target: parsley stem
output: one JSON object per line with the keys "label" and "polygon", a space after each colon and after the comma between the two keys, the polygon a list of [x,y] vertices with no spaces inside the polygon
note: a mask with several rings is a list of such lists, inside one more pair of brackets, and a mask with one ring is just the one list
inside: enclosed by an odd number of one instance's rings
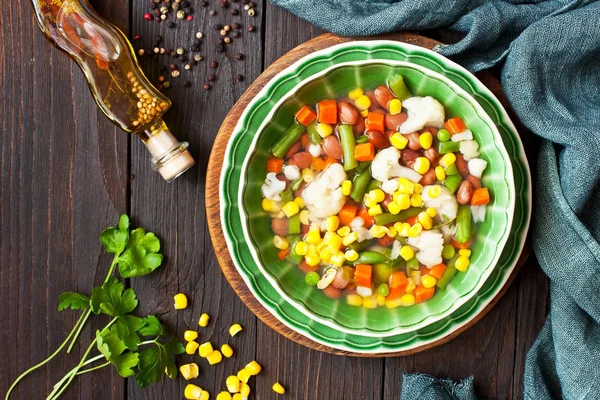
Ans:
{"label": "parsley stem", "polygon": [[100,369],[106,366],[110,365],[110,361],[108,361],[103,364],[84,370],[77,372],[76,375],[81,375],[86,373],[91,372],[95,370]]}
{"label": "parsley stem", "polygon": [[[67,349],[67,353],[71,352],[83,328],[86,323],[92,312],[91,308],[85,312],[83,322],[80,326]],[[103,283],[106,283],[113,274],[115,267],[118,263],[119,255],[121,254],[116,254],[113,258],[112,262],[107,275]]]}
{"label": "parsley stem", "polygon": [[74,326],[69,334],[58,348],[49,356],[44,360],[37,364],[33,366],[21,374],[13,383],[10,387],[5,397],[5,400],[8,400],[11,393],[20,381],[26,376],[30,373],[39,368],[47,363],[57,355],[59,354],[61,350],[65,347],[69,340],[73,335],[78,327],[82,325],[82,323],[85,313],[82,313]]}

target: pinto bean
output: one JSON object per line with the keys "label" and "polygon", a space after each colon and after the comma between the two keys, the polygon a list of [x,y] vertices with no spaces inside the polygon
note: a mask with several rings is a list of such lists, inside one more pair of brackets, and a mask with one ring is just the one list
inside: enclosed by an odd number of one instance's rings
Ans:
{"label": "pinto bean", "polygon": [[333,286],[338,289],[344,289],[350,284],[352,279],[354,275],[354,268],[347,266],[345,266],[338,270],[334,279],[331,284]]}
{"label": "pinto bean", "polygon": [[474,192],[473,186],[470,181],[467,180],[463,180],[460,185],[458,189],[456,197],[459,204],[464,205],[469,204],[473,195],[473,190]]}
{"label": "pinto bean", "polygon": [[465,179],[469,181],[473,186],[474,189],[478,189],[482,187],[480,179],[472,175],[468,175]]}
{"label": "pinto bean", "polygon": [[410,149],[405,149],[401,151],[401,163],[407,166],[408,166],[409,161],[410,162],[414,163],[415,159],[419,157],[420,153],[414,150]]}
{"label": "pinto bean", "polygon": [[435,182],[436,178],[435,172],[433,168],[430,168],[422,177],[419,183],[424,186],[433,184]]}
{"label": "pinto bean", "polygon": [[419,140],[419,133],[414,132],[409,134],[404,135],[409,141],[407,145],[407,147],[413,150],[420,150],[422,147]]}
{"label": "pinto bean", "polygon": [[286,218],[274,218],[272,221],[272,229],[275,234],[284,237],[288,235],[288,219]]}
{"label": "pinto bean", "polygon": [[371,90],[364,93],[370,98],[371,102],[371,106],[370,109],[371,111],[378,110],[381,108],[378,103],[377,99],[373,90]]}
{"label": "pinto bean", "polygon": [[438,151],[433,147],[423,151],[423,156],[424,156],[428,159],[429,159],[431,166],[434,167],[437,165],[438,159]]}
{"label": "pinto bean", "polygon": [[327,296],[333,299],[337,299],[341,297],[343,291],[331,285],[330,285],[323,289],[323,293]]}
{"label": "pinto bean", "polygon": [[406,113],[402,112],[402,113],[394,115],[387,113],[385,116],[385,124],[387,129],[395,131],[398,131],[400,126],[406,121],[408,117]]}
{"label": "pinto bean", "polygon": [[469,171],[467,162],[464,158],[462,154],[458,153],[456,153],[456,166],[459,172],[463,178],[469,175]]}
{"label": "pinto bean", "polygon": [[295,154],[301,150],[302,146],[301,141],[297,141],[288,151],[285,156],[286,158],[290,158]]}
{"label": "pinto bean", "polygon": [[310,153],[308,152],[298,152],[291,157],[289,161],[290,166],[291,165],[295,165],[299,168],[302,169],[307,168],[311,165],[312,161],[312,157]]}
{"label": "pinto bean", "polygon": [[368,138],[370,143],[377,149],[381,150],[384,149],[389,146],[389,142],[387,138],[380,132],[373,130],[367,130],[365,133]]}
{"label": "pinto bean", "polygon": [[375,98],[377,102],[382,108],[387,109],[389,101],[395,98],[395,97],[387,86],[382,84],[375,89],[374,94]]}
{"label": "pinto bean", "polygon": [[341,124],[345,124],[354,125],[357,123],[360,116],[358,111],[355,106],[346,101],[339,101],[338,104],[338,119]]}
{"label": "pinto bean", "polygon": [[308,184],[307,183],[303,181],[298,189],[298,190],[295,191],[294,194],[295,197],[301,197],[304,190]]}
{"label": "pinto bean", "polygon": [[318,266],[310,266],[304,259],[297,267],[305,273],[306,273],[318,270]]}
{"label": "pinto bean", "polygon": [[326,155],[337,160],[341,160],[343,156],[343,152],[338,138],[334,135],[330,135],[324,139],[322,144],[323,150]]}
{"label": "pinto bean", "polygon": [[392,202],[392,197],[388,194],[386,194],[384,199],[381,203],[381,204],[386,210],[388,209],[388,205]]}
{"label": "pinto bean", "polygon": [[356,135],[362,134],[365,130],[365,119],[361,117],[360,117],[357,122],[357,123],[352,126],[353,129],[353,133]]}

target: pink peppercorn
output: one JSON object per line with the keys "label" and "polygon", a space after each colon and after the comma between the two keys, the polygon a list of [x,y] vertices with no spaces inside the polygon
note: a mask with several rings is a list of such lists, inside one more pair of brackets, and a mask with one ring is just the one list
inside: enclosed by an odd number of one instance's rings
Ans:
{"label": "pink peppercorn", "polygon": [[192,15],[188,15],[187,18],[188,21],[192,21],[193,20],[193,16]]}
{"label": "pink peppercorn", "polygon": [[151,14],[149,13],[145,13],[144,15],[144,19],[147,20],[152,20],[153,18]]}

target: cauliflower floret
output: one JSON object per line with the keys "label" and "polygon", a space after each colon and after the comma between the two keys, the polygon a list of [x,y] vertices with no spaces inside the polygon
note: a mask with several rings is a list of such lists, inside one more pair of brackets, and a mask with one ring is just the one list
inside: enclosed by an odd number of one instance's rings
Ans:
{"label": "cauliflower floret", "polygon": [[290,181],[292,181],[298,179],[301,175],[299,168],[295,165],[287,165],[283,167],[283,172],[286,178]]}
{"label": "cauliflower floret", "polygon": [[454,223],[450,224],[442,225],[439,228],[443,236],[446,243],[451,242],[452,239],[456,229],[456,227]]}
{"label": "cauliflower floret", "polygon": [[[425,208],[433,207],[437,212],[436,221],[443,222],[453,219],[456,217],[458,209],[458,204],[456,198],[448,189],[441,185],[429,185],[424,187],[421,195]],[[435,186],[440,186],[440,196],[433,198],[429,196],[429,189]]]}
{"label": "cauliflower floret", "polygon": [[473,158],[468,161],[468,165],[469,173],[474,176],[480,179],[483,173],[487,166],[487,161],[484,160],[479,158]]}
{"label": "cauliflower floret", "polygon": [[457,133],[451,136],[451,140],[454,142],[458,142],[468,140],[473,140],[473,136],[472,132],[468,129],[465,130],[459,133]]}
{"label": "cauliflower floret", "polygon": [[327,169],[313,180],[303,191],[302,197],[311,215],[317,218],[322,219],[339,213],[345,202],[345,197],[342,193],[341,184],[346,178],[346,174],[341,164],[333,163]]}
{"label": "cauliflower floret", "polygon": [[286,188],[286,183],[278,179],[276,174],[272,172],[267,173],[265,181],[261,188],[262,193],[264,197],[270,200],[278,201],[282,201],[280,194]]}
{"label": "cauliflower floret", "polygon": [[382,183],[381,188],[385,193],[392,194],[397,190],[398,186],[398,180],[396,179],[391,179],[393,180],[389,180]]}
{"label": "cauliflower floret", "polygon": [[479,144],[474,140],[464,140],[466,141],[461,141],[460,144],[459,150],[462,155],[463,155],[465,160],[468,161],[473,158],[477,158],[480,154],[478,150],[479,148]]}
{"label": "cauliflower floret", "polygon": [[444,243],[443,235],[437,230],[428,230],[422,231],[417,237],[408,237],[408,244],[419,249],[415,256],[419,262],[429,268],[441,263],[442,263],[442,254]]}
{"label": "cauliflower floret", "polygon": [[318,157],[320,156],[322,152],[322,148],[321,145],[314,144],[310,144],[308,148],[308,152],[314,157]]}
{"label": "cauliflower floret", "polygon": [[373,178],[381,182],[385,182],[393,178],[404,177],[414,182],[419,182],[422,176],[412,169],[399,165],[400,152],[397,148],[390,146],[376,154],[371,164],[371,173]]}
{"label": "cauliflower floret", "polygon": [[420,130],[427,126],[432,126],[438,128],[443,127],[445,116],[445,111],[442,104],[431,96],[423,97],[416,96],[407,99],[401,104],[407,110],[408,118],[400,127],[400,133],[405,134],[415,132]]}
{"label": "cauliflower floret", "polygon": [[471,206],[471,212],[473,217],[473,221],[476,223],[485,221],[486,213],[486,206],[485,204],[483,205],[475,206]]}

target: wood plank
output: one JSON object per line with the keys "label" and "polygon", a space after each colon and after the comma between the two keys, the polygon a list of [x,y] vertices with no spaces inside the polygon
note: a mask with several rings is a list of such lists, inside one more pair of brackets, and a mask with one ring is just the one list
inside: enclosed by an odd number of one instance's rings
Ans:
{"label": "wood plank", "polygon": [[[117,220],[119,212],[124,211],[126,186],[123,172],[127,167],[127,136],[119,132],[97,111],[81,72],[66,56],[49,45],[35,26],[29,2],[6,3],[0,18],[0,75],[2,79],[0,110],[0,164],[2,168],[0,198],[0,307],[4,328],[0,334],[0,352],[4,360],[0,367],[0,392],[4,394],[17,375],[56,349],[73,326],[77,316],[75,312],[66,311],[59,315],[56,310],[58,295],[65,290],[90,292],[91,282],[103,279],[110,261],[102,251],[97,239],[100,231]],[[75,364],[80,348],[76,347],[73,355],[60,357],[26,379],[13,394],[13,398],[38,398],[51,390],[53,384]],[[108,369],[78,379],[63,397],[94,399],[122,398],[124,388],[123,380]],[[126,27],[128,12],[126,3],[113,0],[105,3],[122,27]],[[86,347],[91,334],[98,326],[98,322],[90,325],[83,331],[81,345]]]}
{"label": "wood plank", "polygon": [[[199,315],[204,311],[211,315],[209,327],[200,330],[200,341],[210,340],[214,345],[230,342],[236,354],[233,358],[211,367],[197,356],[182,356],[179,363],[196,362],[200,365],[200,377],[194,383],[209,391],[212,399],[220,391],[225,389],[225,378],[238,370],[255,357],[256,319],[235,294],[223,276],[216,261],[206,225],[204,196],[205,188],[205,172],[211,147],[218,128],[227,112],[247,87],[261,73],[263,6],[259,5],[255,18],[243,13],[235,17],[219,7],[217,1],[210,1],[208,8],[202,8],[194,1],[194,21],[178,21],[175,29],[169,30],[165,23],[148,22],[141,17],[147,10],[147,0],[135,0],[133,4],[132,33],[142,35],[141,45],[150,47],[154,36],[163,35],[165,45],[172,48],[183,47],[189,48],[197,31],[203,31],[205,36],[200,54],[205,58],[189,72],[184,70],[181,62],[175,61],[181,71],[181,76],[176,79],[166,76],[173,86],[165,92],[173,101],[174,106],[166,115],[166,121],[179,139],[189,141],[191,153],[195,156],[198,165],[170,184],[165,183],[160,176],[151,170],[149,157],[143,145],[135,140],[132,144],[132,165],[131,210],[135,221],[154,231],[162,238],[166,263],[151,276],[130,280],[140,299],[139,313],[151,312],[159,315],[180,338],[187,328],[196,329]],[[128,399],[168,399],[181,398],[186,382],[182,379],[173,380],[163,379],[162,383],[143,390],[138,389],[133,379],[128,382]],[[213,26],[240,22],[242,36],[227,46],[225,54],[216,52],[216,43],[219,33]],[[172,61],[171,57],[162,56],[157,59],[142,57],[142,66],[154,83],[158,79],[157,65],[169,65]],[[188,309],[177,312],[172,308],[172,296],[179,292],[187,293],[190,303]],[[245,330],[234,338],[229,337],[227,330],[232,323],[240,323]],[[212,73],[218,77],[209,92],[201,89],[207,75]],[[245,54],[245,61],[237,61],[231,56],[238,52]],[[215,71],[208,66],[213,59],[220,65]],[[235,81],[235,74],[245,75],[244,83]],[[257,27],[255,32],[247,32],[248,23]],[[193,83],[190,88],[183,88],[184,79]],[[218,14],[213,17],[207,15],[212,8]],[[233,3],[231,7],[242,8],[242,3]]]}

